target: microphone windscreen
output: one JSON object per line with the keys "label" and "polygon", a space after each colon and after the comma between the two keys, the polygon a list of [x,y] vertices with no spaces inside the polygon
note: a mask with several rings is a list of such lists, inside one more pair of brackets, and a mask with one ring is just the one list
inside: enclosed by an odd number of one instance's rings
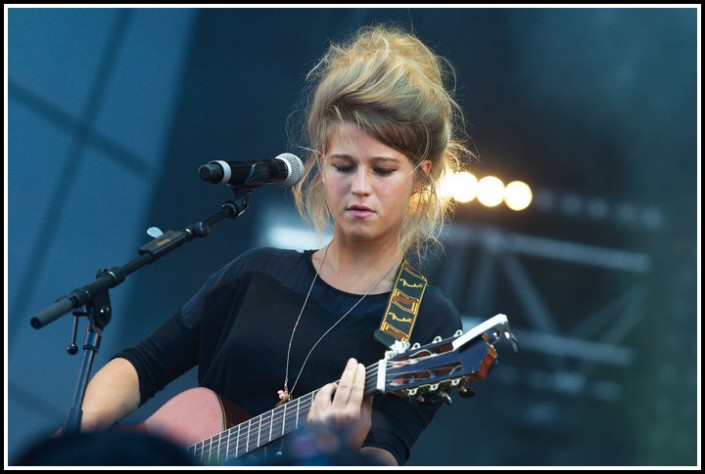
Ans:
{"label": "microphone windscreen", "polygon": [[302,160],[297,156],[291,153],[282,153],[275,158],[285,162],[289,170],[288,177],[280,184],[283,186],[290,187],[296,184],[301,178],[304,172],[304,166]]}

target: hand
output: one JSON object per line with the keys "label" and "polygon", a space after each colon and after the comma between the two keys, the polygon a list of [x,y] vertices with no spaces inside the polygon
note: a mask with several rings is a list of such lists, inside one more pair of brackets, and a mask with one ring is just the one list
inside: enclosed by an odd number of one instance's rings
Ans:
{"label": "hand", "polygon": [[338,437],[338,441],[343,449],[360,450],[371,426],[371,417],[372,395],[364,399],[365,373],[365,366],[351,357],[348,362],[338,384],[332,383],[326,385],[320,389],[313,402],[307,418],[308,425],[311,429],[320,433],[332,433]]}

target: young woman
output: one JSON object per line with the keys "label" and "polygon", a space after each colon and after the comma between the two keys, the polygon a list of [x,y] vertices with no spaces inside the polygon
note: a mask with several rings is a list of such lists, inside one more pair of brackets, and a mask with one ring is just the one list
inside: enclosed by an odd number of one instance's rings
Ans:
{"label": "young woman", "polygon": [[[310,426],[333,427],[345,446],[373,463],[402,464],[408,459],[412,445],[433,417],[441,402],[433,399],[420,403],[388,393],[364,397],[365,367],[382,359],[387,348],[373,336],[384,316],[403,261],[420,262],[437,239],[450,205],[438,190],[442,178],[470,154],[462,142],[462,115],[448,88],[450,66],[412,34],[393,27],[378,25],[364,28],[344,44],[332,44],[308,76],[311,86],[305,127],[308,153],[304,175],[295,188],[296,205],[303,218],[319,231],[332,224],[333,239],[321,249],[302,251],[259,247],[244,252],[217,271],[163,326],[135,347],[120,352],[93,377],[84,400],[82,426],[85,430],[108,427],[128,415],[180,374],[198,365],[198,383],[253,416],[266,412],[275,406],[319,390],[306,417]],[[462,326],[456,307],[431,283],[424,290],[410,342],[429,343],[435,336],[448,337]]]}

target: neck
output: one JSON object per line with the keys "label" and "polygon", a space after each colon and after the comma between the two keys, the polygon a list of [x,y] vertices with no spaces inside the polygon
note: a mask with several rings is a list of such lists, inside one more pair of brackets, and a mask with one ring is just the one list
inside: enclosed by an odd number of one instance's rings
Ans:
{"label": "neck", "polygon": [[355,245],[341,244],[334,238],[328,246],[317,251],[314,255],[314,263],[319,273],[319,277],[335,288],[354,294],[376,294],[390,291],[397,270],[402,260],[398,245],[360,244]]}

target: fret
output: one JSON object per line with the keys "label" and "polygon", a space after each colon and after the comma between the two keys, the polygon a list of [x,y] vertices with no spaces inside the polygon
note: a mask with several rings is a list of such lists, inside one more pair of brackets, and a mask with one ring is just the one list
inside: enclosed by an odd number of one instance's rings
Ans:
{"label": "fret", "polygon": [[259,421],[259,425],[257,433],[257,442],[256,446],[257,448],[261,446],[261,442],[260,442],[262,423],[262,419],[261,415],[257,417]]}
{"label": "fret", "polygon": [[239,424],[238,423],[237,428],[236,444],[235,453],[235,457],[239,457],[240,456],[239,447],[241,426],[243,425]]}
{"label": "fret", "polygon": [[219,435],[215,436],[210,439],[209,448],[209,464],[218,462],[217,453],[217,444],[216,439]]}
{"label": "fret", "polygon": [[203,461],[203,442],[200,442],[194,446],[194,455],[198,461],[202,463]]}
{"label": "fret", "polygon": [[300,400],[297,400],[296,408],[295,423],[295,429],[298,429],[299,413],[300,404]]}
{"label": "fret", "polygon": [[226,432],[227,432],[227,437],[225,447],[225,453],[224,458],[226,461],[229,457],[230,439],[231,430],[228,429]]}
{"label": "fret", "polygon": [[203,463],[206,464],[210,461],[210,443],[212,438],[208,438],[204,443],[203,448],[203,452],[204,456],[203,459]]}
{"label": "fret", "polygon": [[249,435],[251,431],[251,425],[253,418],[250,418],[248,421],[248,428],[246,434],[246,442],[245,453],[249,452]]}
{"label": "fret", "polygon": [[287,404],[283,404],[283,409],[282,424],[282,428],[281,435],[282,437],[285,433],[286,421],[286,410]]}
{"label": "fret", "polygon": [[207,450],[207,443],[208,443],[210,438],[206,440],[204,440],[202,448],[201,460],[204,464],[206,462]]}
{"label": "fret", "polygon": [[272,431],[274,419],[274,414],[276,410],[272,410],[271,413],[270,421],[269,432],[268,441],[271,441],[272,439]]}

